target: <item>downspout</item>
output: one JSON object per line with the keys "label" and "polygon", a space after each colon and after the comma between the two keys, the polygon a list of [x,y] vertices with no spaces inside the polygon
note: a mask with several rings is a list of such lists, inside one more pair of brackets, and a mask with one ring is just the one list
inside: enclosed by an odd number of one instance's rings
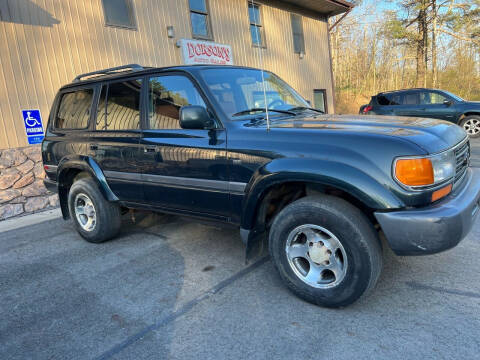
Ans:
{"label": "downspout", "polygon": [[[353,7],[350,7],[348,11],[343,14],[332,26],[328,27],[327,36],[328,41],[328,45],[330,64],[331,83],[332,89],[333,113],[335,113],[336,93],[335,81],[333,71],[332,55],[331,42],[331,33],[334,28],[353,10]],[[327,26],[328,24],[328,16],[327,18]]]}
{"label": "downspout", "polygon": [[[333,115],[335,112],[336,94],[335,96],[336,91],[333,70],[331,43],[331,40],[330,31],[327,31],[328,46],[330,65],[331,84],[332,98],[332,102],[333,106],[331,107],[333,111],[332,110]],[[327,19],[327,25],[328,23],[328,17]]]}
{"label": "downspout", "polygon": [[353,7],[350,8],[344,13],[333,25],[328,28],[329,33],[346,17],[353,9]]}

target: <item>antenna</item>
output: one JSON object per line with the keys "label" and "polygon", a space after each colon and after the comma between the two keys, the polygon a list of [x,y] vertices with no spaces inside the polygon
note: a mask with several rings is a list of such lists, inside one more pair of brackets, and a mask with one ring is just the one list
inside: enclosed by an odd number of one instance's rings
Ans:
{"label": "antenna", "polygon": [[[259,58],[260,66],[262,81],[264,100],[266,115],[267,127],[267,131],[271,130],[270,129],[270,123],[268,106],[267,101],[266,91],[266,87],[264,75],[263,56],[261,46],[262,48],[262,42],[261,44],[260,42],[260,46],[257,46],[257,49]],[[255,4],[253,0],[251,0],[252,9],[254,18],[256,38],[261,40],[259,41],[263,42],[263,40],[260,33],[259,32],[257,13],[255,10],[255,6],[259,6]]]}

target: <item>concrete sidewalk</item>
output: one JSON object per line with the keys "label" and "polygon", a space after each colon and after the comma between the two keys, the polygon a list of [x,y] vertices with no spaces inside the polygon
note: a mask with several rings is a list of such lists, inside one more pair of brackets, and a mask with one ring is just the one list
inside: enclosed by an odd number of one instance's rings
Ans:
{"label": "concrete sidewalk", "polygon": [[44,211],[38,213],[21,216],[1,221],[0,222],[0,233],[33,225],[58,218],[62,217],[60,208]]}

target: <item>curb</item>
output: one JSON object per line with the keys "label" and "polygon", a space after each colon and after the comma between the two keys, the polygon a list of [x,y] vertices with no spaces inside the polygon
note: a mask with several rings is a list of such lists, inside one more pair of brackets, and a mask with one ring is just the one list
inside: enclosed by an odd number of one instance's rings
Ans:
{"label": "curb", "polygon": [[62,216],[60,208],[53,209],[13,218],[0,221],[0,233],[12,230],[15,230],[24,227],[59,218],[63,217]]}

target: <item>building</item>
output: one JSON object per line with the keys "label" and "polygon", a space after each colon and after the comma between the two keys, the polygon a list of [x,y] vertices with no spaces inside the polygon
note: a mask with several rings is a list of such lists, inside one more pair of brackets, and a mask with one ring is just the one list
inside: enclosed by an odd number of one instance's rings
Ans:
{"label": "building", "polygon": [[[51,104],[58,89],[79,74],[130,63],[157,67],[202,62],[263,67],[279,75],[316,106],[330,113],[334,111],[333,92],[333,81],[329,46],[328,17],[349,11],[353,4],[342,0],[108,0],[0,0],[0,153],[0,220],[3,206],[22,201],[22,211],[32,211],[50,205],[44,201],[33,206],[27,206],[25,190],[32,188],[31,197],[46,196],[34,190],[40,185],[41,172],[38,147],[21,149],[42,140],[40,121],[46,124]],[[7,211],[17,212],[21,210],[21,205]],[[28,123],[36,126],[27,133]]]}

